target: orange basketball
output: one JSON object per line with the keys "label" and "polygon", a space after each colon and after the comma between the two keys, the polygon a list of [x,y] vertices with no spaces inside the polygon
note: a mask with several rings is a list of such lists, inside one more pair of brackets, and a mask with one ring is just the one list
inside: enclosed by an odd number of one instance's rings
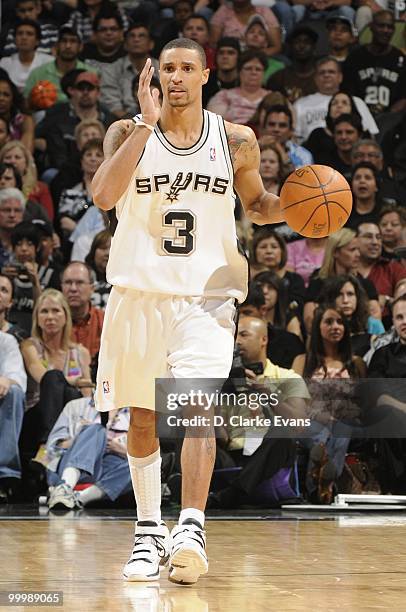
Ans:
{"label": "orange basketball", "polygon": [[317,165],[311,165],[299,168],[288,177],[283,185],[280,195],[281,208],[287,223],[293,230],[306,237],[325,237],[339,230],[346,222],[351,212],[352,206],[352,195],[350,187],[345,178],[337,171],[329,166]]}
{"label": "orange basketball", "polygon": [[32,107],[37,110],[41,110],[46,109],[52,106],[56,103],[58,94],[57,89],[55,84],[47,80],[42,80],[37,83],[32,89],[30,95],[30,102]]}

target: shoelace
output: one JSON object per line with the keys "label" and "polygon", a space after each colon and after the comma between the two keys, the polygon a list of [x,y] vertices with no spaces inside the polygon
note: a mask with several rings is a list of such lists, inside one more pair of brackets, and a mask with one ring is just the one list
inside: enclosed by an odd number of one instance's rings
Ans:
{"label": "shoelace", "polygon": [[135,536],[135,540],[132,555],[132,560],[134,560],[135,556],[143,552],[150,552],[145,550],[135,550],[137,546],[141,545],[145,545],[144,538],[150,538],[157,549],[158,555],[161,558],[165,557],[167,553],[164,544],[161,542],[164,541],[165,537],[161,535],[144,533],[146,534],[140,534]]}

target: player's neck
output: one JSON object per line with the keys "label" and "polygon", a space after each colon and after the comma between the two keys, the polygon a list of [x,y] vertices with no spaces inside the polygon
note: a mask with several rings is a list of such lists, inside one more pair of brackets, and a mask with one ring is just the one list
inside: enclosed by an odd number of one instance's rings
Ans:
{"label": "player's neck", "polygon": [[170,142],[176,146],[189,147],[199,140],[201,134],[203,123],[203,111],[201,105],[192,105],[188,107],[178,108],[174,108],[168,105],[163,104],[161,116],[159,123],[162,130]]}

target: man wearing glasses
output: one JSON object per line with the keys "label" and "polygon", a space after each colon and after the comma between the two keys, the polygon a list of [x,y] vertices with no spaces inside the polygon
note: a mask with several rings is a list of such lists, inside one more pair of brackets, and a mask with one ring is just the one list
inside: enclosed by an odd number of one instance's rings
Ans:
{"label": "man wearing glasses", "polygon": [[83,345],[89,350],[91,357],[91,365],[92,371],[95,366],[99,350],[104,314],[103,310],[93,306],[91,302],[91,297],[94,291],[95,273],[87,264],[80,262],[70,262],[65,268],[62,275],[62,291],[70,307],[72,318],[72,340]]}
{"label": "man wearing glasses", "polygon": [[80,58],[88,64],[93,66],[101,72],[105,64],[109,64],[127,55],[123,45],[124,37],[124,28],[122,18],[118,12],[112,12],[111,14],[99,13],[95,18],[93,22],[94,42],[89,42],[85,44],[82,52]]}

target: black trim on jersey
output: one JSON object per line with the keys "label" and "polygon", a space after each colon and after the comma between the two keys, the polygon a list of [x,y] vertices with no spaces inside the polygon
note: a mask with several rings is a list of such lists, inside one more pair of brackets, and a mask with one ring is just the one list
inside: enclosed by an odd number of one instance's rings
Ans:
{"label": "black trim on jersey", "polygon": [[[216,115],[218,124],[219,133],[224,155],[228,169],[229,174],[230,182],[233,187],[234,184],[234,172],[231,159],[225,127],[224,120],[220,115]],[[234,186],[233,188],[233,193],[235,194]],[[224,139],[227,143],[225,145]]]}
{"label": "black trim on jersey", "polygon": [[197,142],[189,147],[181,148],[174,145],[168,140],[158,124],[157,124],[155,133],[159,141],[166,150],[175,155],[186,156],[197,153],[205,144],[208,138],[210,131],[210,118],[208,112],[203,109],[203,120],[201,133]]}

